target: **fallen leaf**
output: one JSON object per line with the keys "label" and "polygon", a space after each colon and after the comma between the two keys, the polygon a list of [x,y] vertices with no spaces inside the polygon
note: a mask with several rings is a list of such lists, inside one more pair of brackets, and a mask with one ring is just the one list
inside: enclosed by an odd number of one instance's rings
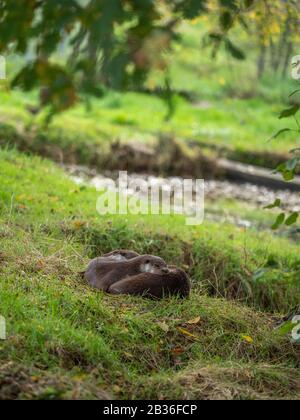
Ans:
{"label": "fallen leaf", "polygon": [[185,335],[186,335],[195,339],[198,339],[198,337],[188,331],[187,330],[180,327],[177,327],[178,331]]}
{"label": "fallen leaf", "polygon": [[181,347],[175,347],[175,348],[171,350],[171,352],[174,356],[178,356],[184,353],[186,351]]}
{"label": "fallen leaf", "polygon": [[188,321],[187,320],[187,324],[195,324],[199,323],[201,319],[200,316],[197,317]]}
{"label": "fallen leaf", "polygon": [[37,263],[38,268],[41,268],[45,267],[45,262],[42,260],[38,260]]}
{"label": "fallen leaf", "polygon": [[81,220],[75,220],[73,223],[75,229],[79,229],[86,225],[86,222]]}
{"label": "fallen leaf", "polygon": [[27,206],[23,204],[19,204],[17,207],[18,209],[23,210],[27,209]]}
{"label": "fallen leaf", "polygon": [[164,322],[157,322],[157,324],[164,332],[168,332],[169,330],[169,326]]}
{"label": "fallen leaf", "polygon": [[118,385],[114,385],[113,387],[113,391],[116,393],[118,393],[122,390],[121,389]]}
{"label": "fallen leaf", "polygon": [[247,335],[243,335],[242,338],[247,342],[252,344],[254,342],[253,338]]}
{"label": "fallen leaf", "polygon": [[76,382],[80,382],[84,380],[86,377],[86,375],[84,374],[79,374],[73,377],[73,378]]}

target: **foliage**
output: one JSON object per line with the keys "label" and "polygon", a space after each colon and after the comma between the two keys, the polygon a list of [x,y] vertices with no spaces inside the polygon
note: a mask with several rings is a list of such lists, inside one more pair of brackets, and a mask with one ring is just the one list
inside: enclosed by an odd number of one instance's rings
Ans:
{"label": "foliage", "polygon": [[257,63],[257,71],[258,77],[262,77],[267,70],[271,70],[274,74],[278,74],[285,77],[289,67],[289,62],[290,58],[293,54],[296,45],[300,40],[298,31],[299,23],[299,11],[297,3],[293,1],[280,1],[264,0],[257,3],[256,8],[251,11],[248,18],[249,26],[254,33],[256,38],[256,42],[260,51]]}
{"label": "foliage", "polygon": [[[41,106],[51,105],[51,113],[61,111],[73,105],[77,98],[78,91],[101,96],[103,85],[117,89],[128,88],[142,84],[149,70],[153,68],[165,70],[166,66],[164,55],[172,46],[172,41],[178,37],[178,23],[183,19],[194,19],[201,14],[218,12],[219,18],[219,32],[209,36],[219,44],[223,42],[230,53],[237,58],[243,58],[243,53],[228,39],[228,31],[240,17],[256,3],[252,0],[243,1],[219,0],[210,7],[208,0],[175,0],[171,1],[137,0],[69,0],[61,2],[30,0],[21,0],[17,7],[9,0],[0,0],[0,53],[12,52],[24,55],[29,52],[32,58],[17,75],[13,82],[13,86],[20,86],[27,91],[36,86],[42,86],[41,99]],[[65,58],[62,63],[55,60],[55,55],[61,47],[65,48]]]}
{"label": "foliage", "polygon": [[[300,161],[300,148],[295,148],[291,150],[290,149],[291,159],[282,163],[278,165],[275,172],[281,174],[284,180],[288,182],[292,181],[295,177]],[[292,132],[300,134],[300,123],[297,118],[297,114],[300,108],[299,103],[296,103],[287,109],[283,110],[280,114],[279,119],[291,118],[293,117],[297,126],[293,129],[288,127],[280,130],[271,138],[276,139],[281,135],[286,132]],[[288,216],[283,213],[279,214],[273,226],[273,230],[279,228],[284,222],[288,227],[296,223],[299,217],[299,212],[294,212]],[[290,98],[299,93],[299,88],[290,95]],[[281,204],[280,199],[274,207],[280,207]],[[272,209],[272,206],[268,207]]]}

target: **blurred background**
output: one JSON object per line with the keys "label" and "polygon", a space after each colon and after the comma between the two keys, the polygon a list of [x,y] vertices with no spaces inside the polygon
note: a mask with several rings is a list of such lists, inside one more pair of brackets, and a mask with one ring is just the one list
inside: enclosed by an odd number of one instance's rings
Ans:
{"label": "blurred background", "polygon": [[[183,2],[123,2],[70,1],[63,6],[46,4],[41,8],[35,1],[25,7],[26,14],[15,11],[11,5],[4,6],[2,32],[8,79],[1,82],[1,145],[12,144],[23,151],[36,153],[66,165],[73,165],[72,172],[76,171],[75,165],[84,165],[99,172],[125,169],[131,172],[168,176],[188,176],[217,180],[251,182],[245,187],[222,182],[211,182],[207,184],[208,214],[213,218],[267,226],[270,220],[269,213],[256,211],[280,197],[284,207],[293,212],[299,211],[298,199],[299,181],[292,186],[270,180],[270,171],[278,168],[289,182],[297,171],[298,156],[290,155],[289,151],[299,146],[299,127],[293,119],[299,107],[299,92],[294,93],[299,83],[292,78],[292,57],[299,52],[299,5],[294,1],[262,2],[199,1]],[[281,111],[287,108],[291,121],[278,120]],[[235,163],[248,164],[265,168],[264,173]],[[290,159],[293,173],[281,165]],[[12,20],[19,21],[19,27],[9,25]]]}

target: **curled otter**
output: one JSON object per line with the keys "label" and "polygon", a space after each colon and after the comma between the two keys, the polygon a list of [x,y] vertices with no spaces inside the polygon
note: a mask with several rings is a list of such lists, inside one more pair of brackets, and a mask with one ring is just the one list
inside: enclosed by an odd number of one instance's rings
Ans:
{"label": "curled otter", "polygon": [[168,271],[167,265],[162,258],[150,255],[144,255],[138,256],[128,259],[115,260],[111,255],[97,258],[91,261],[87,269],[84,274],[84,278],[91,286],[105,291],[109,291],[110,286],[119,281],[142,273],[161,274]]}
{"label": "curled otter", "polygon": [[189,295],[191,286],[190,281],[186,273],[180,269],[172,266],[168,268],[168,271],[161,273],[154,273],[148,272],[129,277],[117,282],[116,282],[109,287],[108,291],[113,294],[120,294],[139,295],[147,297],[160,299],[172,295],[176,295],[180,297],[186,297]]}

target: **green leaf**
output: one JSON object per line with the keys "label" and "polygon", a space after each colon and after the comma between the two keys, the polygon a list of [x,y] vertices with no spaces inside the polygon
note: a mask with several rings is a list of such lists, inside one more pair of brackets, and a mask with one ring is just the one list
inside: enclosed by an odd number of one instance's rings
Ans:
{"label": "green leaf", "polygon": [[188,19],[193,19],[198,16],[202,13],[206,11],[206,7],[207,7],[205,0],[183,0],[185,1],[178,2],[178,4],[174,11],[177,11],[182,12],[184,17]]}
{"label": "green leaf", "polygon": [[277,218],[275,222],[272,226],[272,230],[276,230],[284,223],[285,219],[285,214],[283,213],[281,213]]}
{"label": "green leaf", "polygon": [[286,225],[289,226],[290,226],[296,223],[298,219],[299,215],[299,213],[297,212],[295,212],[293,213],[289,216],[285,222]]}
{"label": "green leaf", "polygon": [[225,40],[225,47],[227,50],[232,56],[233,57],[239,60],[245,60],[246,56],[244,52],[235,45],[227,38]]}
{"label": "green leaf", "polygon": [[279,119],[287,118],[292,116],[296,115],[296,114],[300,108],[300,105],[296,104],[291,107],[282,111],[279,117]]}
{"label": "green leaf", "polygon": [[233,17],[229,11],[226,11],[222,13],[220,17],[220,23],[221,27],[225,30],[227,30],[231,28],[233,24]]}
{"label": "green leaf", "polygon": [[286,171],[282,173],[282,175],[285,181],[288,182],[293,180],[295,176],[293,172],[291,171]]}
{"label": "green leaf", "polygon": [[248,9],[249,8],[253,6],[255,0],[244,0],[245,7]]}
{"label": "green leaf", "polygon": [[298,157],[296,157],[292,159],[288,161],[287,161],[285,165],[287,170],[291,171],[295,171],[296,168],[300,160],[300,158]]}
{"label": "green leaf", "polygon": [[285,181],[288,181],[286,182],[293,180],[295,176],[295,171],[298,164],[300,160],[300,157],[296,157],[292,159],[277,166],[279,167],[276,168],[276,172],[280,172],[282,175]]}
{"label": "green leaf", "polygon": [[222,35],[217,33],[209,33],[208,36],[211,41],[217,42],[221,42],[222,39]]}
{"label": "green leaf", "polygon": [[289,95],[289,97],[292,97],[293,96],[299,92],[300,92],[300,89],[298,89],[296,90]]}
{"label": "green leaf", "polygon": [[219,0],[220,5],[226,7],[232,10],[236,11],[238,8],[236,0]]}
{"label": "green leaf", "polygon": [[277,198],[274,202],[274,203],[264,207],[264,209],[271,209],[276,208],[281,206],[281,199],[279,199]]}
{"label": "green leaf", "polygon": [[285,128],[280,130],[277,133],[269,139],[269,141],[274,139],[278,137],[282,134],[286,132],[293,131],[289,128]]}

